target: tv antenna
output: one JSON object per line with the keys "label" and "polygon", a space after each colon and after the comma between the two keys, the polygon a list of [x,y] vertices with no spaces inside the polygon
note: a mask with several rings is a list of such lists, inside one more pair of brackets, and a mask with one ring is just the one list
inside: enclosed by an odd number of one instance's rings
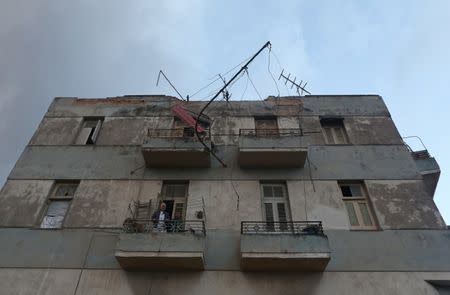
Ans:
{"label": "tv antenna", "polygon": [[201,117],[204,112],[213,101],[225,90],[226,90],[229,85],[244,71],[246,71],[249,65],[263,50],[267,48],[272,44],[268,41],[241,67],[241,68],[230,80],[226,82],[224,86],[219,90],[201,110],[197,117],[196,124],[194,129],[197,137],[199,141],[205,148],[209,152],[221,163],[223,167],[228,167],[216,154],[207,144],[205,144],[198,131],[198,123]]}
{"label": "tv antenna", "polygon": [[[181,99],[181,100],[185,100],[176,88],[167,77],[161,69],[158,74],[157,83],[156,81],[156,86],[158,86],[161,75],[162,75],[172,88],[174,89]],[[187,96],[187,101],[189,101],[189,96]]]}
{"label": "tv antenna", "polygon": [[307,93],[307,94],[311,95],[311,93],[305,89],[307,84],[307,82],[306,81],[303,85],[303,80],[300,81],[300,83],[296,82],[296,78],[295,76],[293,81],[290,77],[291,74],[289,73],[287,77],[284,73],[284,68],[281,73],[278,80],[279,80],[282,78],[286,79],[285,80],[285,86],[288,82],[291,83],[291,90],[295,85],[297,93],[301,96],[302,94],[303,96],[303,92]]}
{"label": "tv antenna", "polygon": [[[222,93],[223,93],[223,97],[226,101],[227,103],[231,97],[231,93],[229,93],[229,91],[225,88]],[[227,83],[224,77],[220,74],[218,74],[219,78],[221,79],[225,86],[226,84],[227,86]]]}

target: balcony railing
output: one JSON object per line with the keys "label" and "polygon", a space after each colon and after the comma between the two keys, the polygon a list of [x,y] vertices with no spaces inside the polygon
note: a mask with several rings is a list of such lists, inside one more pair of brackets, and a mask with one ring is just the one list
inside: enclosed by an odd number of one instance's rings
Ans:
{"label": "balcony railing", "polygon": [[137,219],[127,218],[123,224],[123,231],[126,233],[188,233],[206,235],[206,233],[204,221],[200,220],[170,220],[162,222],[156,221],[149,219]]}
{"label": "balcony railing", "polygon": [[[153,129],[149,128],[147,131],[147,140],[151,139],[152,138],[182,138],[186,139],[193,138],[197,139],[194,128],[186,127],[184,128],[179,128],[157,129]],[[204,138],[209,138],[209,132],[210,131],[206,130],[200,134]]]}
{"label": "balcony railing", "polygon": [[244,136],[265,137],[286,137],[299,136],[303,136],[303,130],[300,128],[288,128],[282,129],[274,128],[272,129],[240,129],[239,132],[239,136]]}
{"label": "balcony railing", "polygon": [[283,234],[306,235],[324,235],[321,221],[296,221],[278,222],[256,221],[242,221],[241,224],[241,234]]}

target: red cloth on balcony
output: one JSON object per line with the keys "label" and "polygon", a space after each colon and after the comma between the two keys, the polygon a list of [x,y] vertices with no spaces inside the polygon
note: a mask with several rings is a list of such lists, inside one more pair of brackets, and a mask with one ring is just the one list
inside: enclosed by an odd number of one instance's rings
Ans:
{"label": "red cloth on balcony", "polygon": [[[177,104],[171,108],[171,111],[179,118],[187,124],[192,127],[195,128],[196,124],[196,119],[189,113],[179,104]],[[203,132],[206,130],[200,125],[202,124],[198,124],[197,129],[198,132]]]}

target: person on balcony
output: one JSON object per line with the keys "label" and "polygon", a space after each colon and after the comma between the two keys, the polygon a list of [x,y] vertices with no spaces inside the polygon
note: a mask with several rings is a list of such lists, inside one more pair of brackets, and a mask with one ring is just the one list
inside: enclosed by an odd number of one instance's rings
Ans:
{"label": "person on balcony", "polygon": [[166,210],[166,205],[163,201],[160,205],[159,209],[153,213],[152,218],[154,230],[154,232],[166,232],[166,222],[170,220],[170,216],[168,212]]}

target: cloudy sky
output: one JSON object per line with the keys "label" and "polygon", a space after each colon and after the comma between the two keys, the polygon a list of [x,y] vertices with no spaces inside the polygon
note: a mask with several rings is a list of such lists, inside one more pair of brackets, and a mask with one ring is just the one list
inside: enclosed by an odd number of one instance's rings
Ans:
{"label": "cloudy sky", "polygon": [[[158,71],[162,68],[183,95],[193,94],[204,85],[214,81],[214,75],[225,72],[252,54],[270,39],[273,45],[271,53],[265,52],[249,67],[249,76],[243,76],[231,90],[233,99],[257,99],[261,96],[294,94],[282,84],[275,85],[269,73],[278,78],[281,68],[308,82],[308,89],[314,94],[381,94],[388,106],[402,136],[417,135],[422,138],[430,152],[439,162],[442,172],[435,199],[446,220],[450,224],[450,154],[447,150],[450,145],[450,133],[446,128],[450,111],[449,83],[450,73],[450,1],[245,1],[90,1],[42,1],[0,0],[0,139],[0,185],[2,185],[54,96],[101,97],[129,94],[175,94],[164,82],[157,88],[155,84]],[[208,97],[221,84],[217,80],[210,87],[194,96],[199,99]],[[255,83],[255,88],[248,82],[250,78]]]}

